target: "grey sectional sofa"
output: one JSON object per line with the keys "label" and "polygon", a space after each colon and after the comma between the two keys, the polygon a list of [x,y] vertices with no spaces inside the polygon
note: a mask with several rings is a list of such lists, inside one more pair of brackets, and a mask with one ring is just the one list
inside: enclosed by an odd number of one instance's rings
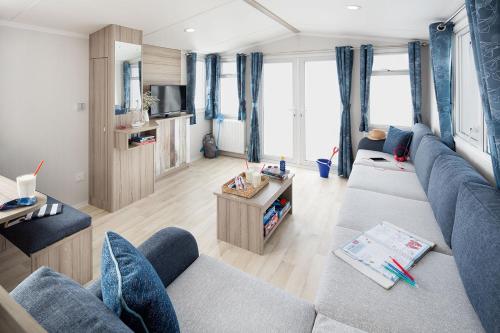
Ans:
{"label": "grey sectional sofa", "polygon": [[[398,282],[390,291],[384,289],[329,252],[315,303],[306,302],[207,256],[199,255],[196,240],[186,231],[174,227],[161,230],[139,247],[158,272],[174,305],[182,332],[451,332],[498,332],[500,327],[498,299],[500,295],[499,272],[496,268],[479,278],[469,274],[481,253],[492,253],[485,258],[499,268],[498,244],[490,245],[500,233],[500,195],[478,174],[454,153],[432,136],[429,129],[422,125],[414,127],[414,140],[411,148],[415,163],[394,164],[392,157],[377,151],[360,150],[357,155],[331,245],[332,250],[337,249],[367,229],[383,221],[390,222],[436,243],[436,248],[425,256],[412,270],[419,284],[418,290]],[[40,322],[46,322],[48,314],[32,306],[25,296],[34,294],[33,275],[14,290],[12,296]],[[100,282],[96,281],[85,291],[100,298]],[[474,246],[482,236],[478,233],[487,233],[491,239],[480,246]],[[385,156],[390,162],[373,163],[368,157]],[[473,207],[476,221],[472,221],[469,207]],[[470,228],[471,223],[477,223],[478,228]]]}

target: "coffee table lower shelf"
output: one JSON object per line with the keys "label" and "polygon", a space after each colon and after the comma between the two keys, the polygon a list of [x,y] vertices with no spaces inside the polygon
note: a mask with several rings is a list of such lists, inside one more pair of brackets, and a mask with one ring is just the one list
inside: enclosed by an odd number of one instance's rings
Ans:
{"label": "coffee table lower shelf", "polygon": [[[282,182],[271,180],[269,184],[259,193],[251,199],[247,199],[219,191],[214,193],[217,197],[217,237],[218,239],[258,254],[262,255],[264,251],[264,247],[267,242],[292,211],[293,207],[292,193],[293,175],[292,173],[288,179]],[[264,226],[263,222],[265,212],[279,196],[285,198],[290,202],[290,207],[282,216],[271,231],[264,237]]]}

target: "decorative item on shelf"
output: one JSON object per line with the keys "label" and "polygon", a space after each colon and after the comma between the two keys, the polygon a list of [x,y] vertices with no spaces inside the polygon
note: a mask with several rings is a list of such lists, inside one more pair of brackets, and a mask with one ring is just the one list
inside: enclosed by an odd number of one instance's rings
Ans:
{"label": "decorative item on shelf", "polygon": [[159,102],[160,100],[156,97],[152,95],[150,91],[148,91],[144,93],[143,94],[142,109],[142,113],[143,121],[145,122],[149,122],[149,113],[148,113],[151,106]]}
{"label": "decorative item on shelf", "polygon": [[[222,192],[235,195],[249,199],[256,195],[263,188],[269,183],[269,177],[262,175],[259,173],[251,173],[251,178],[249,179],[246,175],[246,173],[242,172],[237,177],[233,178],[227,182],[222,186]],[[260,177],[259,181],[257,181],[256,177]],[[241,184],[244,183],[244,185]]]}
{"label": "decorative item on shelf", "polygon": [[145,123],[143,120],[142,116],[142,112],[137,110],[132,110],[132,120],[131,127],[133,128],[137,128],[142,127]]}

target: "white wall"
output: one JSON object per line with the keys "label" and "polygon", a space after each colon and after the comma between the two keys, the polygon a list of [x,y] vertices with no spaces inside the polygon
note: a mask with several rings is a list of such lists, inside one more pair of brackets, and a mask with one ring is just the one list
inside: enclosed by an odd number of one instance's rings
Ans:
{"label": "white wall", "polygon": [[[242,50],[242,52],[249,54],[252,52],[263,52],[266,59],[266,54],[272,54],[280,53],[284,57],[288,56],[292,57],[296,57],[297,55],[312,54],[319,50],[331,49],[332,55],[336,46],[342,46],[349,45],[355,47],[354,53],[352,79],[351,94],[351,132],[353,148],[353,154],[356,154],[359,141],[363,138],[364,134],[358,130],[361,118],[360,109],[360,100],[359,45],[371,43],[377,48],[382,48],[386,46],[402,45],[402,48],[406,48],[406,44],[409,40],[383,39],[372,38],[368,39],[339,38],[308,35],[296,35],[290,37],[255,46]],[[422,111],[424,120],[429,118],[429,104],[426,83],[427,71],[426,62],[422,60],[423,72],[423,96]],[[248,69],[247,74],[247,119],[247,140],[248,140],[251,109],[250,78],[250,72]],[[427,59],[427,47],[423,47],[423,60]],[[248,59],[247,68],[250,68],[250,61]]]}
{"label": "white wall", "polygon": [[[18,175],[32,172],[40,160],[45,159],[45,164],[38,177],[38,189],[67,203],[74,204],[86,202],[88,197],[88,68],[88,39],[71,37],[4,26],[0,26],[0,111],[0,174],[13,179]],[[82,171],[84,175],[84,181],[77,182],[74,177]],[[85,111],[77,111],[77,103],[85,103]]]}

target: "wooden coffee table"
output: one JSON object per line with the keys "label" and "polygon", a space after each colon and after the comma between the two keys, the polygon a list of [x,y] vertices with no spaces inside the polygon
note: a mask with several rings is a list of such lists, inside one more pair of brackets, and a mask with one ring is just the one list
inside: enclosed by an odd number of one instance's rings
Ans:
{"label": "wooden coffee table", "polygon": [[[265,244],[279,226],[285,219],[288,214],[292,214],[293,201],[292,200],[292,187],[294,174],[290,174],[288,178],[284,181],[270,180],[270,183],[251,199],[248,199],[234,195],[223,193],[220,189],[214,193],[217,198],[217,237],[218,239],[258,254],[263,254]],[[290,208],[282,216],[271,231],[265,237],[263,219],[266,211],[278,197],[286,198],[290,203]]]}

